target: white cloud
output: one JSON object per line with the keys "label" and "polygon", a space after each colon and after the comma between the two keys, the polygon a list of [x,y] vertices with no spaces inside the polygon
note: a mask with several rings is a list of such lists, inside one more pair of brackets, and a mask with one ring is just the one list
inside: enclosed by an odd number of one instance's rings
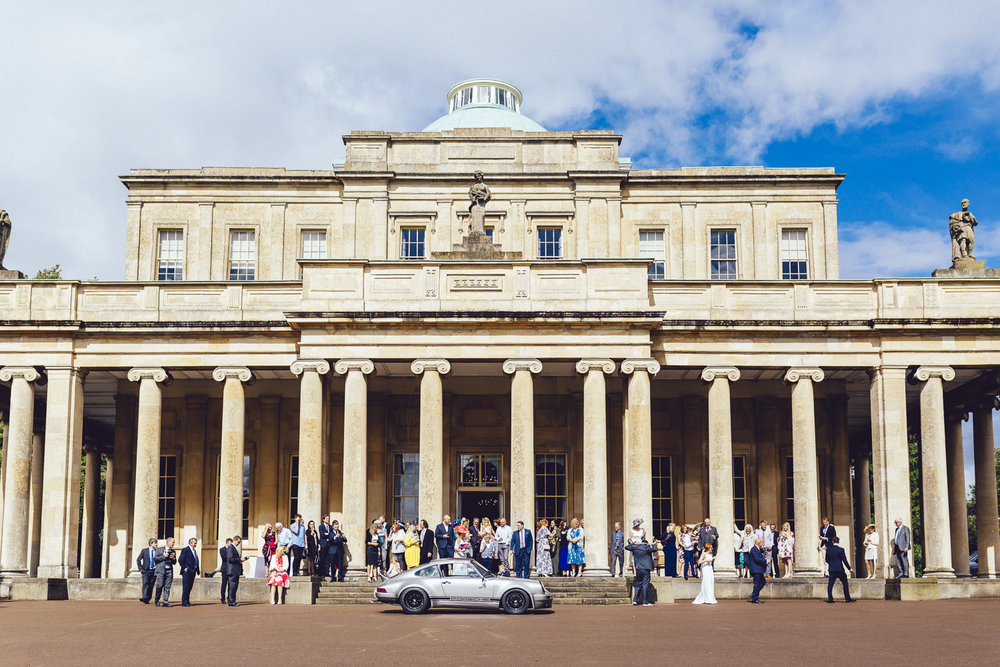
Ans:
{"label": "white cloud", "polygon": [[942,225],[944,230],[921,227],[901,228],[882,221],[867,222],[841,223],[839,238],[840,276],[844,279],[867,279],[875,277],[929,277],[934,269],[945,268],[951,265],[951,247],[946,232],[946,221]]}

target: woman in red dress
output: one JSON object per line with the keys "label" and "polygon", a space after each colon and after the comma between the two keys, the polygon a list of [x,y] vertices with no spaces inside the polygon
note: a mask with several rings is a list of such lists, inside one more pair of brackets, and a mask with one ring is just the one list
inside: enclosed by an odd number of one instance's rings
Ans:
{"label": "woman in red dress", "polygon": [[276,539],[276,534],[271,524],[266,524],[262,537],[263,546],[262,547],[261,554],[265,561],[265,565],[269,567],[272,555],[275,553]]}

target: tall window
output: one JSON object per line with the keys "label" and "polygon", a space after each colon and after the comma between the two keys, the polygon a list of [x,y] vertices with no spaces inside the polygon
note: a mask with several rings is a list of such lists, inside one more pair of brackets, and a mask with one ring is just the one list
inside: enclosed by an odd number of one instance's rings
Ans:
{"label": "tall window", "polygon": [[245,539],[249,539],[250,494],[250,456],[243,456],[243,475],[241,529],[241,536]]}
{"label": "tall window", "polygon": [[736,234],[735,230],[711,230],[710,235],[710,279],[733,280],[737,279],[737,265]]}
{"label": "tall window", "polygon": [[639,257],[648,258],[653,260],[649,268],[648,277],[651,280],[665,279],[665,257],[664,234],[663,230],[643,230],[639,232]]}
{"label": "tall window", "polygon": [[325,231],[303,231],[301,242],[301,258],[306,259],[325,259],[327,256],[327,235]]}
{"label": "tall window", "polygon": [[654,536],[662,535],[672,520],[672,462],[670,456],[652,456],[653,531]]}
{"label": "tall window", "polygon": [[164,281],[183,280],[184,246],[184,235],[182,230],[159,230],[157,280]]}
{"label": "tall window", "polygon": [[298,511],[299,479],[299,455],[291,456],[289,471],[289,517],[294,517]]}
{"label": "tall window", "polygon": [[159,463],[158,513],[157,538],[162,539],[174,536],[176,513],[177,456],[172,455],[161,455]]}
{"label": "tall window", "polygon": [[467,487],[482,487],[495,488],[503,486],[502,473],[502,455],[496,454],[464,454],[459,456],[460,480],[460,486]]}
{"label": "tall window", "polygon": [[562,257],[561,235],[562,231],[562,227],[540,227],[537,229],[538,241],[538,251],[537,255],[538,259],[558,259]]}
{"label": "tall window", "polygon": [[785,493],[784,504],[784,514],[786,520],[794,531],[794,479],[793,458],[790,456],[786,456],[784,462]]}
{"label": "tall window", "polygon": [[782,279],[795,280],[808,279],[808,254],[806,230],[783,230],[781,234],[781,267]]}
{"label": "tall window", "polygon": [[401,234],[400,259],[421,259],[425,258],[425,228],[421,227],[402,227]]}
{"label": "tall window", "polygon": [[394,455],[393,469],[392,504],[392,518],[415,523],[418,519],[419,513],[419,453],[402,453]]}
{"label": "tall window", "polygon": [[231,230],[229,280],[238,281],[249,281],[255,279],[256,249],[255,230]]}
{"label": "tall window", "polygon": [[565,519],[567,515],[567,477],[566,454],[537,454],[535,468],[535,508],[536,519]]}
{"label": "tall window", "polygon": [[[734,506],[734,521],[741,529],[747,524],[747,484],[746,455],[735,455],[733,458],[733,484]],[[720,530],[726,528],[720,526]]]}
{"label": "tall window", "polygon": [[494,243],[494,227],[490,226],[484,226],[484,232],[488,239],[490,243]]}

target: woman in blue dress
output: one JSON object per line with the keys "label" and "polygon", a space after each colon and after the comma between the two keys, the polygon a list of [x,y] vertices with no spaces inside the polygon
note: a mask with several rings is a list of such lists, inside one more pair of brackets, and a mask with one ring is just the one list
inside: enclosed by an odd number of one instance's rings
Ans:
{"label": "woman in blue dress", "polygon": [[568,533],[569,547],[568,562],[571,569],[571,576],[577,577],[581,575],[585,564],[584,541],[584,530],[580,527],[578,519],[572,518],[570,525],[570,529]]}

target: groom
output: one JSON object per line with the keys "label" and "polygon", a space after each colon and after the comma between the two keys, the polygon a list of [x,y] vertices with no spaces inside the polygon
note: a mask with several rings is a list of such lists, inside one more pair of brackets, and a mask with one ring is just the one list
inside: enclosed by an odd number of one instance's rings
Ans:
{"label": "groom", "polygon": [[751,597],[748,602],[759,604],[763,604],[763,601],[759,599],[759,595],[766,582],[764,577],[767,567],[767,562],[761,550],[764,541],[758,536],[754,541],[754,545],[751,549],[749,555],[749,567],[753,582],[753,588]]}

